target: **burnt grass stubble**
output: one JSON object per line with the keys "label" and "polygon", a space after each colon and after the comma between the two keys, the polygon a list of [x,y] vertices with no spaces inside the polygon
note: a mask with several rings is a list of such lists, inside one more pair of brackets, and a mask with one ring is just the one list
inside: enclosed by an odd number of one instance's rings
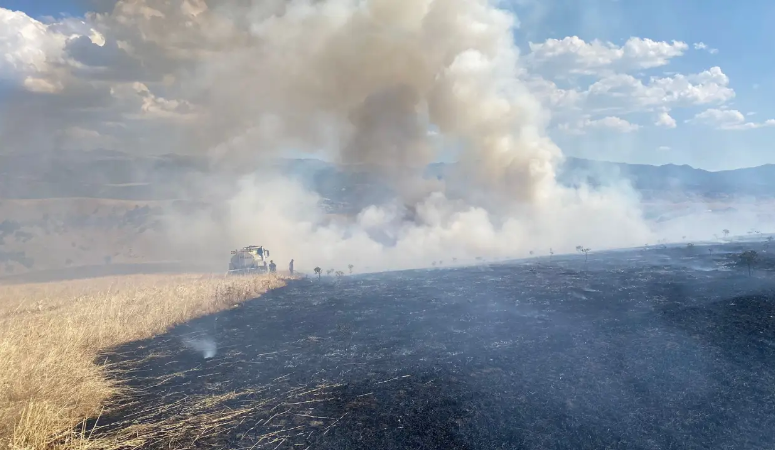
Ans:
{"label": "burnt grass stubble", "polygon": [[[133,391],[115,403],[111,414],[100,417],[94,436],[107,435],[133,423],[182,423],[203,411],[196,400],[233,392],[243,394],[214,408],[251,408],[209,435],[203,426],[171,442],[162,436],[145,444],[146,448],[392,449],[745,449],[775,447],[775,256],[763,251],[751,277],[738,255],[753,244],[714,245],[712,255],[705,246],[593,253],[585,265],[583,256],[483,264],[479,266],[301,280],[228,311],[192,321],[158,337],[114,349],[100,358],[115,368],[118,379]],[[215,341],[218,353],[210,359],[186,342],[199,339]]]}

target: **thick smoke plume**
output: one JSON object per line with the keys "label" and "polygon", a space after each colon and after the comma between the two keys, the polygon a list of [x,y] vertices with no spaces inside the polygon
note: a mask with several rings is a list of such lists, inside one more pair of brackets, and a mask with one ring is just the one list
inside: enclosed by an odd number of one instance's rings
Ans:
{"label": "thick smoke plume", "polygon": [[[244,179],[238,194],[234,198],[227,230],[231,236],[273,247],[274,254],[303,261],[302,265],[356,263],[361,267],[382,268],[425,266],[431,261],[454,258],[521,256],[534,249],[572,249],[581,242],[598,247],[625,245],[646,239],[647,230],[627,197],[612,191],[605,193],[563,189],[554,180],[554,168],[563,155],[543,132],[547,116],[520,79],[519,52],[512,39],[515,17],[485,0],[408,1],[369,1],[273,2],[242,8],[227,2],[210,10],[201,5],[198,22],[202,24],[202,48],[220,52],[199,65],[186,85],[205,108],[186,149],[208,152],[219,165],[253,162],[287,148],[315,151],[323,149],[343,164],[371,170],[400,194],[393,203],[369,206],[351,220],[326,226],[315,196],[286,180],[268,179],[262,174]],[[443,144],[461,148],[459,169],[442,182],[422,179],[421,171],[438,156]]]}
{"label": "thick smoke plume", "polygon": [[[373,270],[428,266],[431,261],[485,257],[520,257],[530,252],[570,251],[580,244],[596,249],[642,244],[651,238],[629,189],[592,190],[563,188],[555,181],[555,168],[564,156],[543,130],[549,117],[526,86],[519,51],[512,39],[517,17],[489,0],[273,0],[266,1],[122,0],[87,17],[94,36],[69,41],[65,48],[81,62],[65,76],[60,68],[50,72],[65,91],[83,89],[77,70],[126,82],[109,87],[112,98],[137,98],[146,124],[141,133],[126,138],[130,151],[163,153],[168,151],[207,156],[213,175],[199,188],[224,201],[219,217],[169,217],[171,241],[226,255],[228,248],[251,244],[265,244],[280,263],[295,257],[299,270],[309,270],[316,265],[341,268],[350,263]],[[290,151],[328,156],[346,168],[368,171],[395,192],[393,201],[375,203],[351,217],[332,218],[320,208],[317,195],[267,169],[266,161]],[[444,179],[422,177],[424,167],[452,148],[461,162]]]}

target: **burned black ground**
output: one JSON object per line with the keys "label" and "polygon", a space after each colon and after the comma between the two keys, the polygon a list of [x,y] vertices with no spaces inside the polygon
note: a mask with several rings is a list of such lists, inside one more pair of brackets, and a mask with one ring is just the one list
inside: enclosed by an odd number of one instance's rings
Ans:
{"label": "burned black ground", "polygon": [[735,255],[754,244],[727,244],[708,252],[706,247],[624,251],[582,256],[453,268],[298,281],[234,309],[185,324],[163,336],[117,348],[106,356],[134,393],[117,404],[110,415],[102,417],[96,435],[109,435],[132,424],[184,423],[203,413],[202,400],[236,391],[240,395],[212,407],[221,413],[242,410],[214,432],[207,432],[207,421],[171,441],[161,434],[144,447],[320,449],[752,449],[775,448],[775,263],[763,251],[751,277]]}

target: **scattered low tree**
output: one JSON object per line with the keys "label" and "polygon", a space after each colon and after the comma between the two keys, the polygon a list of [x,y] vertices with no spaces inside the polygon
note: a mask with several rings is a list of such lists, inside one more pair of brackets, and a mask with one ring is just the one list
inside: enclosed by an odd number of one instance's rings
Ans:
{"label": "scattered low tree", "polygon": [[766,242],[764,246],[765,251],[767,250],[772,243],[774,239],[773,236],[770,236],[766,238]]}
{"label": "scattered low tree", "polygon": [[340,277],[344,276],[344,272],[342,271],[336,271],[335,274],[338,278],[342,278]]}
{"label": "scattered low tree", "polygon": [[722,232],[724,236],[725,240],[727,238],[730,233],[731,232],[727,229],[723,229],[725,230],[722,230]]}
{"label": "scattered low tree", "polygon": [[584,254],[585,256],[585,263],[587,262],[588,258],[588,254],[591,250],[590,248],[586,248],[580,245],[576,247],[576,250]]}
{"label": "scattered low tree", "polygon": [[554,254],[553,248],[550,248],[549,250],[550,260],[550,262]]}
{"label": "scattered low tree", "polygon": [[687,249],[692,250],[694,249],[695,245],[694,243],[688,243],[687,245]]}
{"label": "scattered low tree", "polygon": [[334,269],[328,269],[326,272],[328,276],[331,276],[332,273],[334,273]]}
{"label": "scattered low tree", "polygon": [[348,266],[349,270],[349,273],[352,274],[354,266],[353,264],[349,264]]}
{"label": "scattered low tree", "polygon": [[453,257],[453,263],[456,263],[457,261],[457,257]]}
{"label": "scattered low tree", "polygon": [[711,256],[712,256],[713,252],[713,249],[712,248],[708,248],[708,251]]}
{"label": "scattered low tree", "polygon": [[314,269],[314,273],[318,275],[319,279],[320,279],[322,271],[323,270],[319,267],[315,267]]}
{"label": "scattered low tree", "polygon": [[754,264],[758,259],[758,255],[756,251],[752,250],[749,250],[744,252],[740,255],[741,259],[747,264],[749,275],[750,277],[752,274],[752,268]]}
{"label": "scattered low tree", "polygon": [[534,255],[534,251],[530,250],[532,251],[529,251],[529,253],[531,256]]}

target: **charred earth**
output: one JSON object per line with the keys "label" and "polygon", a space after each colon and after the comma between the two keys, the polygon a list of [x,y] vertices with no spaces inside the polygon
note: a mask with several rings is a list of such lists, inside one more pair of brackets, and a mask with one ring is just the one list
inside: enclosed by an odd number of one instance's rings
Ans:
{"label": "charred earth", "polygon": [[[130,447],[129,436],[142,436],[143,448],[390,449],[756,449],[775,447],[775,258],[753,243],[591,253],[586,264],[583,255],[392,273],[301,280],[234,309],[188,323],[154,339],[123,346],[102,357],[116,369],[116,376],[133,390],[96,424],[95,436],[123,436]],[[737,255],[750,247],[760,252],[751,276]]]}

